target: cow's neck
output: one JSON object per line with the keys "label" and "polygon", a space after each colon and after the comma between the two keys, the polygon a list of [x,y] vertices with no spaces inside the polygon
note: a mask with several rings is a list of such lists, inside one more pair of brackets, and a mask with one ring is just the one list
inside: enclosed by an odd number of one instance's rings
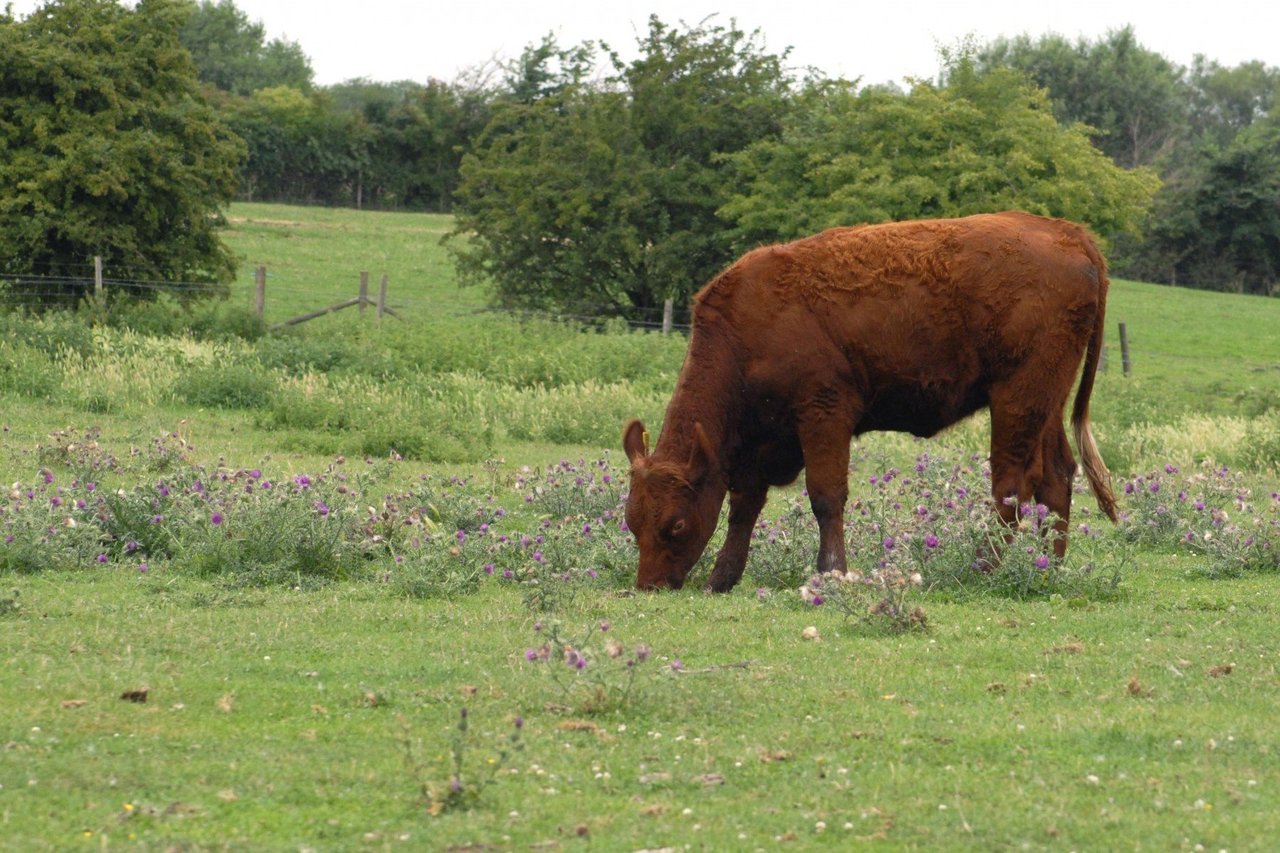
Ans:
{"label": "cow's neck", "polygon": [[655,455],[667,460],[682,462],[689,458],[695,439],[694,424],[700,424],[722,468],[732,459],[737,448],[742,402],[742,383],[740,362],[733,352],[730,338],[706,326],[696,324],[676,388],[667,410]]}

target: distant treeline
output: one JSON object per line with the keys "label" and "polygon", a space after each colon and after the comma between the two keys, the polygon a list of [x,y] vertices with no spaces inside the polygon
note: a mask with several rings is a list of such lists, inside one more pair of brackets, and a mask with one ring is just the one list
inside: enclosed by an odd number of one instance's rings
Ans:
{"label": "distant treeline", "polygon": [[943,48],[936,79],[894,82],[830,80],[764,48],[764,36],[714,22],[671,27],[653,18],[630,59],[603,43],[560,46],[549,35],[506,64],[481,66],[450,81],[349,82],[320,87],[300,44],[272,39],[229,0],[146,0],[133,9],[112,0],[52,0],[24,20],[0,13],[0,273],[61,274],[100,255],[110,276],[229,281],[236,264],[216,235],[219,209],[230,199],[454,213],[461,239],[452,242],[463,280],[489,286],[498,304],[526,308],[585,307],[601,315],[647,316],[669,298],[683,309],[694,289],[746,248],[836,225],[969,213],[1011,207],[1083,221],[1106,242],[1114,273],[1153,281],[1260,294],[1280,292],[1280,70],[1255,61],[1228,68],[1201,56],[1185,68],[1142,46],[1131,27],[1095,40],[1021,36]]}
{"label": "distant treeline", "polygon": [[[1185,68],[1142,46],[1132,28],[1123,28],[1097,40],[1020,36],[960,47],[979,75],[1013,68],[1047,91],[1053,115],[1063,124],[1083,123],[1093,144],[1122,169],[1152,168],[1163,181],[1138,232],[1114,237],[1111,254],[1121,273],[1164,282],[1268,293],[1276,289],[1280,243],[1280,128],[1275,108],[1280,70],[1255,61],[1227,68],[1204,56]],[[562,51],[548,38],[505,66],[478,68],[452,81],[392,82],[352,81],[329,87],[314,87],[303,50],[290,43],[264,43],[261,25],[250,22],[229,0],[202,0],[184,31],[184,43],[192,52],[203,81],[220,91],[215,102],[249,150],[241,170],[241,199],[444,212],[454,209],[462,160],[505,106],[530,103],[560,93],[567,84],[563,66],[586,62],[599,51],[590,43]],[[799,108],[806,87],[788,84],[779,90]],[[953,71],[955,56],[942,56],[941,85]],[[617,87],[598,74],[601,97]],[[758,129],[764,138],[777,130],[768,122]],[[795,83],[779,65],[781,82]]]}

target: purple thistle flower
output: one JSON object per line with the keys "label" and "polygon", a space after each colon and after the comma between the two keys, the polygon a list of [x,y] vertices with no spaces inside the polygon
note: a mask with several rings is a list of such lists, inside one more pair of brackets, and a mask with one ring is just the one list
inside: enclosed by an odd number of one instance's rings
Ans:
{"label": "purple thistle flower", "polygon": [[514,573],[509,569],[503,571],[502,576],[505,579],[514,579]]}
{"label": "purple thistle flower", "polygon": [[888,551],[892,551],[895,546],[895,540],[893,536],[889,535],[889,536],[884,537],[883,543],[884,550]]}
{"label": "purple thistle flower", "polygon": [[541,551],[534,551],[532,558],[535,562],[541,563],[545,560]]}
{"label": "purple thistle flower", "polygon": [[456,533],[456,539],[459,544],[465,544],[467,537],[465,530],[459,529]]}
{"label": "purple thistle flower", "polygon": [[211,523],[216,526],[222,524],[223,520],[223,515],[219,512],[214,512],[210,518]]}
{"label": "purple thistle flower", "polygon": [[1035,559],[1035,565],[1037,569],[1044,570],[1048,568],[1050,563],[1049,556],[1042,554]]}
{"label": "purple thistle flower", "polygon": [[536,650],[532,648],[528,648],[525,653],[525,659],[530,662],[536,661],[538,657],[538,654]]}
{"label": "purple thistle flower", "polygon": [[939,543],[939,538],[934,534],[931,533],[926,536],[924,541],[926,548],[933,549],[938,547]]}
{"label": "purple thistle flower", "polygon": [[304,490],[310,487],[311,483],[311,479],[305,474],[299,474],[294,477],[294,482],[298,488]]}
{"label": "purple thistle flower", "polygon": [[330,514],[331,510],[329,506],[322,500],[318,500],[314,502],[315,511],[322,517],[325,517]]}
{"label": "purple thistle flower", "polygon": [[256,480],[261,479],[262,475],[260,469],[255,468],[248,472],[249,478]]}
{"label": "purple thistle flower", "polygon": [[484,566],[484,570],[487,575],[493,575],[495,568],[494,564],[489,563]]}
{"label": "purple thistle flower", "polygon": [[104,563],[108,562],[108,558],[107,554],[103,553],[99,553],[96,558],[97,563]]}
{"label": "purple thistle flower", "polygon": [[671,670],[677,672],[683,669],[684,667],[683,663],[678,659],[676,659],[671,662],[670,666]]}

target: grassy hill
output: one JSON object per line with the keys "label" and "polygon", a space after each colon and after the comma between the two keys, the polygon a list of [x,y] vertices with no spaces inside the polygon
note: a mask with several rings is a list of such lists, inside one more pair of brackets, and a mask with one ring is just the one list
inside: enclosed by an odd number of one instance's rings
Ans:
{"label": "grassy hill", "polygon": [[[438,238],[449,226],[442,217],[236,205],[229,239],[247,263],[229,310],[250,306],[253,264],[269,266],[268,319],[275,321],[353,296],[360,269],[388,275],[398,320],[344,313],[261,339],[227,336],[198,317],[176,337],[72,318],[0,318],[1,473],[10,489],[0,501],[0,821],[3,849],[665,849],[831,849],[871,843],[898,849],[1267,849],[1280,832],[1280,758],[1271,711],[1280,699],[1272,616],[1280,540],[1277,301],[1115,282],[1108,325],[1109,363],[1093,399],[1096,429],[1122,491],[1120,524],[1099,523],[1086,495],[1077,500],[1066,563],[1047,560],[1048,541],[1032,528],[1017,531],[997,572],[975,571],[972,557],[992,536],[983,467],[986,432],[981,418],[928,443],[894,435],[867,435],[856,447],[847,539],[862,580],[819,587],[811,578],[816,532],[799,488],[780,492],[756,538],[744,583],[728,596],[703,596],[694,583],[682,593],[632,595],[635,548],[619,524],[625,468],[610,449],[626,416],[660,419],[685,349],[681,337],[592,330],[481,311],[483,293],[457,290]],[[1122,376],[1115,327],[1129,326],[1134,375]]]}

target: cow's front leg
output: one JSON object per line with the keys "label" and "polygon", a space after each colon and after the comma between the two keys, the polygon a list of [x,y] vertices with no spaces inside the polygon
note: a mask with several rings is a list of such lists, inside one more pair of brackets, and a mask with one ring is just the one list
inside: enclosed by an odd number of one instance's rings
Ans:
{"label": "cow's front leg", "polygon": [[763,484],[743,490],[730,492],[728,528],[725,541],[717,556],[714,567],[705,589],[712,592],[728,592],[739,582],[743,574],[749,550],[751,534],[766,500],[768,487]]}

